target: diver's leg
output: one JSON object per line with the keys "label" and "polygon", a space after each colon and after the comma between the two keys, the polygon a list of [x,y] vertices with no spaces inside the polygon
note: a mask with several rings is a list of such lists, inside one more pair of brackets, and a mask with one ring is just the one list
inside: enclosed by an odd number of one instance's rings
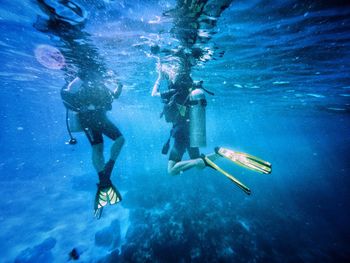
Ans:
{"label": "diver's leg", "polygon": [[[121,136],[115,132],[109,134],[104,122],[105,118],[105,114],[101,113],[96,113],[85,116],[87,118],[81,118],[83,122],[84,131],[92,147],[92,162],[98,174],[99,179],[99,183],[97,185],[97,191],[95,197],[94,211],[97,218],[100,218],[102,213],[103,207],[108,204],[115,204],[121,201],[122,197],[116,188],[112,183],[110,179],[110,174],[106,175],[105,168],[104,149],[103,138],[102,134],[107,130],[107,135],[116,141],[116,139]],[[119,143],[119,147],[115,147],[114,156],[116,158],[120,151],[121,147]]]}
{"label": "diver's leg", "polygon": [[92,145],[92,162],[95,169],[98,173],[102,171],[103,171],[105,163],[104,154],[103,155],[104,146],[103,142],[101,143]]}
{"label": "diver's leg", "polygon": [[87,138],[92,148],[92,163],[97,173],[99,173],[103,170],[104,166],[103,143],[103,139],[102,135],[98,130],[98,126],[95,122],[95,118],[93,114],[91,113],[79,113],[78,115],[80,123]]}
{"label": "diver's leg", "polygon": [[104,146],[103,137],[101,132],[95,129],[86,129],[84,130],[91,144],[92,148],[92,162],[94,167],[98,174],[99,180],[99,186],[104,187],[110,185],[111,181],[110,183],[109,177],[105,175],[105,171]]}
{"label": "diver's leg", "polygon": [[180,173],[190,169],[194,167],[200,168],[204,168],[205,166],[204,161],[200,158],[196,158],[198,159],[194,159],[183,161],[177,162],[170,160],[169,159],[168,166],[168,173],[171,175],[176,175]]}
{"label": "diver's leg", "polygon": [[111,175],[115,162],[118,157],[123,146],[125,142],[125,140],[123,136],[121,136],[116,139],[111,147],[110,154],[110,158],[108,162],[106,163],[105,168],[105,173],[109,176]]}
{"label": "diver's leg", "polygon": [[168,174],[171,175],[175,175],[179,174],[181,170],[178,168],[179,166],[180,165],[176,165],[181,162],[186,147],[185,146],[179,138],[178,136],[174,137],[174,143],[170,151],[168,165]]}
{"label": "diver's leg", "polygon": [[85,135],[86,135],[91,145],[92,149],[92,162],[95,169],[99,175],[103,172],[104,168],[105,161],[104,156],[104,144],[103,140],[102,133],[100,132],[91,125],[88,127],[84,128]]}
{"label": "diver's leg", "polygon": [[105,170],[104,148],[104,145],[102,141],[101,143],[95,144],[92,145],[92,161],[95,168],[98,174],[99,180],[99,186],[102,187],[107,187],[111,185],[110,177],[106,175]]}
{"label": "diver's leg", "polygon": [[196,157],[193,159],[188,160],[184,161],[181,161],[181,160],[186,149],[186,140],[179,140],[181,139],[175,137],[175,141],[170,153],[168,165],[168,173],[171,175],[176,175],[180,173],[181,172],[185,171],[194,167],[200,168],[205,167],[205,165],[204,161],[200,158],[199,157],[199,151],[197,147],[198,152],[198,154],[196,150],[189,152],[190,157]]}
{"label": "diver's leg", "polygon": [[[187,150],[189,155],[191,159],[201,158],[203,161],[203,158],[202,158],[198,147],[188,147]],[[212,153],[204,155],[212,161],[214,162],[221,156],[215,152]],[[204,164],[204,161],[203,162]]]}
{"label": "diver's leg", "polygon": [[110,159],[116,161],[125,142],[125,140],[123,136],[121,136],[116,139],[111,147],[110,155]]}
{"label": "diver's leg", "polygon": [[111,147],[110,152],[110,158],[106,164],[105,165],[105,172],[108,177],[110,177],[116,161],[118,157],[125,142],[124,136],[122,134],[118,128],[108,119],[106,115],[104,115],[103,122],[103,134],[104,134],[114,141]]}
{"label": "diver's leg", "polygon": [[[201,158],[203,160],[201,153],[200,155],[199,148],[197,147],[188,147],[187,150],[189,155],[191,159]],[[212,153],[204,155],[211,160],[213,162],[214,162],[221,156],[215,152]],[[205,164],[204,160],[203,163]],[[200,168],[202,168],[201,166]]]}
{"label": "diver's leg", "polygon": [[[192,160],[197,160],[197,167],[198,169],[202,169],[206,167],[205,161],[201,157],[200,152],[198,147],[192,147],[188,146],[187,149],[187,151],[189,155]],[[189,142],[188,143],[189,145]]]}
{"label": "diver's leg", "polygon": [[96,130],[89,128],[84,128],[84,131],[92,147],[92,162],[94,167],[98,174],[99,182],[97,185],[97,191],[95,195],[94,212],[96,218],[98,219],[102,216],[103,207],[107,205],[108,201],[108,190],[113,187],[109,178],[105,176],[104,167],[104,156],[103,152],[104,148],[102,134]]}

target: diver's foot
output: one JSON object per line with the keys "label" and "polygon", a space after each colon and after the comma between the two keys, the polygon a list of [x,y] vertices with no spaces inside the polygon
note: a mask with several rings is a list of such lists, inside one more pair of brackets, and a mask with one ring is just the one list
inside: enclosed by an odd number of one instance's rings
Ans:
{"label": "diver's foot", "polygon": [[219,154],[219,149],[221,148],[217,146],[217,147],[214,148],[215,153],[218,154]]}
{"label": "diver's foot", "polygon": [[210,167],[209,163],[207,161],[207,156],[203,154],[201,154],[200,157],[203,162],[206,168],[208,165]]}
{"label": "diver's foot", "polygon": [[215,161],[218,157],[219,156],[215,153],[207,155],[201,154],[200,157],[203,161],[205,165],[205,167],[209,167],[215,170],[216,169],[212,166],[214,165],[215,167],[214,161],[215,163]]}
{"label": "diver's foot", "polygon": [[195,162],[195,166],[196,168],[201,170],[205,168],[207,166],[205,162],[202,158],[203,157],[200,157],[192,161]]}
{"label": "diver's foot", "polygon": [[97,185],[99,189],[106,188],[110,187],[112,184],[111,180],[110,179],[110,175],[106,174],[105,170],[102,171],[98,173],[99,180],[99,184]]}
{"label": "diver's foot", "polygon": [[96,194],[94,208],[94,214],[97,219],[100,219],[101,215],[102,215],[103,207],[107,205],[108,204],[113,205],[121,201],[122,199],[121,195],[115,186],[110,182],[110,184],[108,185],[97,184],[98,189]]}

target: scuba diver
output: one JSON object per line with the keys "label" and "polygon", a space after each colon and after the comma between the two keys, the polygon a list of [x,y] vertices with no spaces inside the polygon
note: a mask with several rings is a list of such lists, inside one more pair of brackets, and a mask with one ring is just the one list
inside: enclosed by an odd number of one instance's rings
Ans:
{"label": "scuba diver", "polygon": [[[173,18],[174,26],[171,31],[174,37],[181,45],[171,50],[163,50],[156,44],[151,46],[149,57],[156,58],[158,77],[152,89],[151,96],[160,96],[164,105],[161,117],[164,116],[166,121],[172,123],[170,135],[162,150],[163,154],[167,155],[172,137],[174,141],[169,154],[168,171],[169,175],[176,175],[194,167],[202,169],[207,166],[212,168],[226,176],[248,195],[251,193],[250,189],[234,177],[215,164],[216,159],[220,157],[226,158],[235,163],[249,169],[266,174],[271,173],[271,164],[249,154],[238,152],[222,147],[215,147],[215,152],[205,155],[200,153],[199,148],[206,146],[206,123],[205,110],[207,103],[205,96],[205,92],[211,95],[215,95],[203,87],[203,82],[194,82],[191,76],[191,70],[199,61],[204,62],[212,59],[207,48],[202,48],[198,43],[203,44],[211,38],[202,36],[210,36],[210,29],[213,29],[220,14],[228,7],[232,0],[217,1],[199,0],[192,0],[188,1],[178,0],[176,8],[165,13]],[[166,80],[167,90],[161,93],[160,88],[162,81]],[[187,149],[190,160],[181,160]],[[201,27],[205,28],[209,34],[203,34]],[[161,58],[161,53],[167,54]]]}
{"label": "scuba diver", "polygon": [[[111,177],[113,168],[125,141],[124,137],[118,128],[110,120],[107,116],[107,111],[111,111],[113,100],[120,96],[123,87],[120,83],[114,92],[110,91],[103,83],[88,81],[83,81],[78,77],[67,86],[61,89],[61,96],[64,104],[68,110],[78,113],[75,120],[72,114],[70,122],[78,121],[82,130],[86,135],[92,147],[92,163],[98,175],[99,181],[97,185],[98,189],[96,195],[94,208],[96,217],[101,218],[103,207],[109,203],[114,204],[121,201],[122,197],[116,187],[112,184]],[[110,158],[105,164],[104,151],[104,143],[103,134],[113,141],[110,151]]]}
{"label": "scuba diver", "polygon": [[[84,132],[86,135],[92,147],[92,163],[98,175],[99,181],[95,198],[94,213],[97,219],[101,217],[103,209],[108,203],[112,205],[120,202],[122,198],[118,190],[113,184],[111,180],[111,175],[116,161],[124,144],[125,139],[120,131],[111,121],[107,116],[107,112],[111,110],[113,101],[119,97],[122,91],[122,85],[118,82],[114,91],[111,91],[105,84],[104,79],[108,76],[108,72],[104,64],[100,59],[97,50],[89,41],[89,34],[83,31],[86,20],[87,14],[85,10],[75,2],[68,0],[57,1],[37,0],[40,7],[48,16],[48,20],[39,16],[34,26],[38,30],[49,34],[59,38],[58,46],[63,54],[67,62],[63,69],[65,76],[66,84],[61,90],[61,97],[67,110],[66,118],[67,128],[71,138],[68,144],[75,144],[76,140],[72,137],[71,132]],[[105,164],[104,151],[104,135],[114,141],[110,150],[110,157]]]}
{"label": "scuba diver", "polygon": [[[207,104],[205,97],[204,92],[215,95],[203,87],[201,82],[195,83],[189,75],[182,74],[176,75],[171,69],[175,68],[165,64],[158,63],[158,78],[152,90],[152,96],[160,96],[164,105],[161,117],[164,116],[166,122],[172,123],[172,128],[170,132],[170,136],[162,149],[162,154],[168,154],[171,138],[173,138],[174,143],[170,151],[168,163],[168,174],[175,175],[195,167],[201,169],[209,167],[223,174],[247,194],[251,195],[251,190],[246,186],[230,174],[218,166],[215,162],[219,157],[225,158],[243,167],[260,173],[267,174],[271,173],[271,164],[259,158],[249,154],[235,151],[222,147],[215,147],[214,152],[206,155],[200,153],[199,147],[206,147],[206,131],[205,108]],[[168,90],[163,92],[159,92],[162,79],[167,81]],[[182,160],[184,154],[187,150],[190,160]],[[184,57],[177,52],[177,61]],[[151,51],[155,54],[154,49],[159,50],[153,47]],[[175,82],[172,81],[175,75]]]}
{"label": "scuba diver", "polygon": [[[160,96],[164,104],[163,111],[161,115],[165,117],[166,122],[172,123],[172,128],[170,132],[170,136],[163,148],[162,153],[167,155],[170,145],[171,137],[175,140],[169,154],[168,171],[169,175],[176,175],[194,167],[202,169],[206,166],[204,158],[200,154],[199,147],[205,146],[206,141],[205,126],[205,120],[193,118],[191,119],[199,121],[190,122],[190,103],[195,101],[199,103],[200,111],[197,110],[200,116],[195,116],[205,118],[205,111],[206,101],[201,90],[200,84],[195,83],[192,79],[189,73],[191,68],[188,55],[181,48],[173,56],[169,56],[167,63],[161,64],[159,59],[157,64],[158,72],[158,78],[152,90],[152,96]],[[168,90],[161,93],[159,89],[162,79],[167,79]],[[152,55],[157,55],[160,49],[156,45],[151,48]],[[182,162],[182,157],[187,150],[190,159]],[[196,136],[192,136],[193,138],[191,142],[191,127]],[[168,65],[170,64],[176,65],[175,67]],[[199,124],[195,128],[193,124]],[[215,158],[216,154],[210,157]]]}

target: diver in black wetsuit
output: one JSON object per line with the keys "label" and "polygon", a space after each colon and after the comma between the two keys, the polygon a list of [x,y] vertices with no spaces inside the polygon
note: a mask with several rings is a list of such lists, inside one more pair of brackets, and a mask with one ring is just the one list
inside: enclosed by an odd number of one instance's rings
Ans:
{"label": "diver in black wetsuit", "polygon": [[[106,113],[112,109],[112,103],[114,99],[118,98],[122,90],[122,85],[119,83],[115,92],[110,91],[104,84],[103,79],[106,75],[106,69],[103,63],[99,59],[98,53],[94,46],[89,42],[88,33],[82,31],[86,20],[86,12],[82,7],[70,0],[54,1],[37,0],[39,5],[48,15],[49,19],[38,18],[37,22],[34,26],[39,30],[53,35],[60,38],[60,43],[64,44],[61,50],[65,57],[66,61],[70,62],[63,68],[67,84],[61,89],[61,96],[67,109],[76,112],[81,126],[87,137],[92,147],[92,162],[98,174],[99,179],[98,188],[96,195],[94,208],[96,217],[101,218],[103,207],[109,203],[114,204],[121,201],[122,197],[110,179],[115,162],[121,150],[125,140],[119,129],[108,118]],[[114,141],[110,150],[110,158],[105,164],[104,153],[103,134]]]}
{"label": "diver in black wetsuit", "polygon": [[[165,103],[163,113],[167,122],[171,122],[173,125],[171,132],[174,142],[169,154],[168,173],[174,175],[194,167],[200,168],[204,168],[207,164],[205,157],[214,160],[218,157],[215,153],[205,156],[200,154],[199,146],[205,146],[205,124],[199,131],[202,143],[191,143],[190,123],[199,122],[196,120],[190,118],[191,94],[194,90],[199,89],[204,90],[201,86],[196,84],[191,77],[191,72],[192,68],[200,59],[203,61],[204,50],[196,46],[196,42],[201,41],[201,37],[199,33],[201,21],[204,20],[200,17],[203,15],[207,16],[208,11],[214,12],[216,17],[210,21],[215,21],[231,0],[224,1],[220,1],[220,4],[212,4],[213,1],[203,0],[192,0],[188,1],[178,0],[176,9],[164,13],[173,18],[174,25],[171,31],[173,36],[181,45],[175,50],[168,51],[169,55],[162,59],[160,57],[161,50],[159,46],[155,45],[151,47],[151,57],[157,58],[157,64],[158,78],[152,89],[152,96],[160,96]],[[161,79],[167,79],[168,90],[164,92],[160,92]],[[185,161],[181,161],[187,149],[190,159]],[[200,103],[202,108],[206,106],[205,98],[197,102]],[[169,146],[170,137],[165,146],[164,154]],[[207,28],[213,27],[216,22],[212,22]],[[199,121],[205,122],[205,118]],[[212,7],[215,11],[211,10]]]}
{"label": "diver in black wetsuit", "polygon": [[[215,27],[217,19],[220,15],[230,4],[233,0],[178,0],[176,8],[165,13],[173,18],[174,26],[171,31],[174,37],[178,41],[176,49],[166,51],[167,56],[162,60],[159,53],[162,51],[158,45],[151,46],[151,57],[157,58],[157,65],[158,77],[152,90],[152,96],[160,96],[165,103],[163,113],[167,122],[172,122],[173,124],[171,135],[174,139],[174,143],[169,156],[168,169],[168,173],[174,175],[194,167],[201,168],[208,166],[223,174],[238,186],[247,194],[251,194],[251,190],[231,175],[216,165],[214,161],[219,157],[224,157],[235,163],[252,170],[266,174],[271,173],[271,164],[258,158],[248,154],[234,151],[223,147],[216,147],[214,154],[204,155],[199,153],[199,147],[205,146],[205,113],[203,109],[206,105],[206,102],[203,91],[210,92],[203,88],[202,85],[195,84],[191,77],[191,70],[193,66],[200,61],[204,62],[212,59],[212,54],[206,49],[194,45],[199,43],[204,44],[210,39],[210,30]],[[167,80],[168,91],[161,93],[159,88],[162,78]],[[192,159],[184,161],[181,161],[186,149]],[[162,151],[165,155],[170,142],[170,137]]]}
{"label": "diver in black wetsuit", "polygon": [[[189,99],[190,93],[193,89],[197,88],[190,75],[191,67],[189,63],[189,57],[181,49],[174,54],[175,60],[167,62],[171,63],[176,62],[175,71],[170,70],[165,63],[162,65],[159,59],[158,64],[158,72],[159,76],[152,90],[152,96],[161,96],[162,100],[166,101],[163,112],[166,121],[172,123],[171,136],[174,140],[174,143],[170,150],[168,166],[168,174],[175,175],[194,167],[203,168],[207,165],[202,157],[201,159],[199,148],[197,147],[191,147],[190,140],[190,130]],[[163,78],[167,80],[168,90],[161,93],[159,89],[161,81]],[[183,156],[186,151],[188,152],[190,159],[188,160],[182,161]],[[153,48],[153,55],[157,55],[158,48]],[[170,142],[170,137],[165,147],[167,148]],[[168,150],[164,150],[164,155]],[[168,59],[172,60],[172,56]]]}

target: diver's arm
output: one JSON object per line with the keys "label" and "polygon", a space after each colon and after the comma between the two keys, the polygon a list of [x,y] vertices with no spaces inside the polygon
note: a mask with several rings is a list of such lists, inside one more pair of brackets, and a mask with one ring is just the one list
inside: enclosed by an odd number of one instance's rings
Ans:
{"label": "diver's arm", "polygon": [[119,82],[117,84],[117,88],[113,91],[113,95],[114,99],[118,99],[122,92],[123,85]]}
{"label": "diver's arm", "polygon": [[78,77],[75,78],[75,79],[68,84],[67,88],[66,88],[68,92],[74,93],[78,92],[81,88],[83,84],[83,81]]}
{"label": "diver's arm", "polygon": [[157,58],[157,67],[158,77],[152,89],[151,95],[152,97],[156,96],[160,96],[159,87],[160,87],[160,83],[162,79],[162,74],[160,60],[161,59]]}
{"label": "diver's arm", "polygon": [[156,96],[160,96],[159,88],[160,84],[160,83],[162,76],[161,72],[159,72],[158,77],[153,87],[151,95],[152,97]]}

